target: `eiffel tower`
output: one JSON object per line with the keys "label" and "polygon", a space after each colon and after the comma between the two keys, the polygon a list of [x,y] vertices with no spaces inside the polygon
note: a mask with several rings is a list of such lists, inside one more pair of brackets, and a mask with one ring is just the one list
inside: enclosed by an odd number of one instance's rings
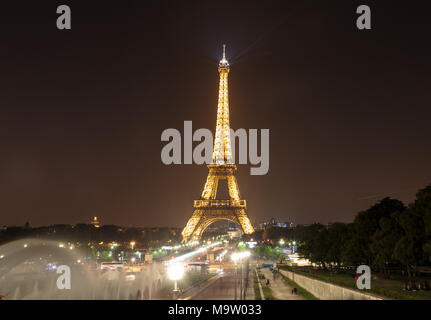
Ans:
{"label": "eiffel tower", "polygon": [[[218,71],[220,76],[217,115],[216,130],[212,160],[212,164],[208,164],[209,172],[200,200],[194,200],[194,211],[192,216],[188,221],[182,232],[183,242],[190,241],[199,240],[207,227],[214,222],[221,220],[228,220],[240,226],[245,234],[250,234],[255,232],[246,212],[246,200],[241,200],[237,182],[235,177],[236,167],[232,160],[229,117],[228,84],[228,76],[230,69],[225,53],[226,45],[223,45],[223,57],[218,66]],[[230,200],[216,200],[218,184],[220,179],[227,179]]]}

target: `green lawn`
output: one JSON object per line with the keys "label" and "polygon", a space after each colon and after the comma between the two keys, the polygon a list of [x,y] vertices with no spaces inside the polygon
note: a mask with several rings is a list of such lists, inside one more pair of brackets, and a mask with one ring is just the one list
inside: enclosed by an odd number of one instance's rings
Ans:
{"label": "green lawn", "polygon": [[282,274],[280,273],[278,273],[282,278],[283,281],[292,288],[295,287],[297,288],[297,293],[302,296],[307,300],[319,300],[319,299],[302,287],[300,286],[295,282],[291,280]]}
{"label": "green lawn", "polygon": [[264,285],[262,285],[262,289],[264,296],[266,300],[275,300],[275,299],[272,294],[271,290],[268,286]]}
{"label": "green lawn", "polygon": [[[293,281],[289,279],[280,273],[279,274],[284,282],[291,287],[296,287],[298,295],[302,296],[303,298],[307,300],[319,300],[316,297],[306,290]],[[263,284],[261,284],[263,293],[266,300],[276,300],[273,296],[270,287],[267,286]],[[260,297],[260,293],[258,287],[257,288],[258,292],[256,296],[256,294],[257,278],[255,274],[255,293],[256,297]],[[260,277],[261,273],[259,269],[258,273]]]}
{"label": "green lawn", "polygon": [[[275,298],[273,297],[271,289],[267,286],[263,284],[261,284],[263,293],[266,300],[275,300]],[[258,273],[259,277],[261,275],[261,271],[259,270],[258,269]],[[259,294],[260,296],[260,293]]]}
{"label": "green lawn", "polygon": [[[427,300],[431,299],[431,291],[403,291],[403,282],[399,280],[387,279],[371,279],[371,289],[366,291],[392,299],[407,300],[421,300],[425,299]],[[295,272],[302,275],[326,281],[357,290],[355,279],[351,275],[345,274],[332,274],[328,271],[320,270],[313,273],[304,272],[295,267]],[[291,271],[290,267],[280,267],[281,269],[285,269]]]}
{"label": "green lawn", "polygon": [[260,293],[258,282],[258,280],[255,272],[254,277],[254,286],[255,300],[262,300]]}

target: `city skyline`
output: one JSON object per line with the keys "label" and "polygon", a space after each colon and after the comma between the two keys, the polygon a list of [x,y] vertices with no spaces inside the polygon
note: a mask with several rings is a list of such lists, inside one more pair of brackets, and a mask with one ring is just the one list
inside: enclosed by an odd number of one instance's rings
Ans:
{"label": "city skyline", "polygon": [[[431,183],[429,168],[431,157],[429,120],[431,112],[428,106],[431,97],[426,87],[430,66],[430,44],[426,40],[426,11],[416,6],[416,17],[405,17],[403,6],[383,2],[373,5],[373,30],[361,32],[356,29],[354,2],[340,1],[335,5],[269,1],[268,5],[240,1],[230,4],[220,24],[219,4],[189,2],[169,10],[163,2],[150,4],[132,3],[120,8],[107,4],[102,7],[97,2],[90,4],[72,4],[73,26],[69,32],[55,29],[55,13],[49,4],[29,4],[24,8],[11,4],[2,22],[8,25],[1,58],[5,63],[1,82],[3,103],[0,112],[0,132],[2,143],[0,201],[1,225],[23,225],[28,221],[34,226],[62,223],[72,224],[89,221],[93,216],[99,217],[104,224],[183,227],[191,213],[193,200],[198,199],[207,170],[205,165],[164,165],[160,160],[161,148],[160,133],[168,127],[182,131],[183,121],[192,120],[194,128],[215,129],[218,76],[216,66],[221,57],[220,46],[225,42],[232,71],[230,82],[231,128],[270,128],[270,164],[268,175],[250,176],[248,165],[239,165],[237,177],[242,198],[248,199],[248,214],[252,222],[285,217],[296,224],[350,222],[359,211],[364,210],[388,195],[409,204],[417,191]],[[396,24],[401,16],[404,24]]]}
{"label": "city skyline", "polygon": [[[356,299],[387,311],[387,300],[391,300],[391,311],[411,300],[415,311],[419,301],[431,300],[431,115],[430,100],[431,49],[429,11],[425,2],[396,3],[388,0],[344,0],[320,1],[286,0],[214,2],[201,0],[47,1],[6,1],[0,12],[1,69],[0,84],[0,304],[15,313],[29,310],[32,317],[40,306],[44,315],[72,310],[76,318],[110,315],[142,315],[149,305],[149,317],[217,318],[248,317],[277,319],[299,300],[317,315],[334,314]],[[325,301],[332,301],[324,311]]]}

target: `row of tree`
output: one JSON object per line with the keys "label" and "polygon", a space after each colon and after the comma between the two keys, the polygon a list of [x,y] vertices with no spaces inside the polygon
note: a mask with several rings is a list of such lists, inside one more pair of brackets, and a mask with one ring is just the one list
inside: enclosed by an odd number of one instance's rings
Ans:
{"label": "row of tree", "polygon": [[28,226],[20,227],[16,226],[12,227],[8,227],[0,231],[0,245],[4,243],[23,238],[38,238],[76,242],[98,242],[102,241],[107,242],[113,241],[120,242],[126,242],[135,241],[138,246],[154,246],[165,243],[170,240],[173,242],[180,242],[181,238],[180,229],[176,228],[162,227],[157,228],[123,227],[112,225],[104,225],[97,228],[90,224],[84,224],[70,225],[63,224],[32,228]]}
{"label": "row of tree", "polygon": [[412,271],[416,271],[417,266],[430,265],[431,261],[431,184],[416,194],[416,200],[407,207],[399,200],[388,198],[382,200],[367,210],[358,213],[351,224],[334,224],[326,227],[320,224],[315,224],[308,226],[298,226],[295,231],[295,237],[299,243],[298,248],[299,253],[313,262],[324,266],[333,265],[338,266],[342,265],[355,266],[361,264],[366,264],[387,274],[389,270],[388,266],[395,265],[401,266],[411,279]]}
{"label": "row of tree", "polygon": [[260,258],[267,259],[276,260],[280,260],[286,257],[282,254],[278,246],[273,247],[270,245],[262,244],[260,245],[255,247],[254,250],[255,254]]}

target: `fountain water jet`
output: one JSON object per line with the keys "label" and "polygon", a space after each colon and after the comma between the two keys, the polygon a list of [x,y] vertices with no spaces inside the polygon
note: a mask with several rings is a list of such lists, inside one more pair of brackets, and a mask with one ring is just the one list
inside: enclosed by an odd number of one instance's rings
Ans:
{"label": "fountain water jet", "polygon": [[[67,247],[60,245],[58,241],[35,239],[22,239],[0,246],[0,295],[6,295],[5,299],[17,300],[22,299],[40,300],[47,299],[51,300],[66,299],[78,300],[101,299],[153,299],[156,295],[156,291],[160,290],[159,283],[164,282],[163,267],[159,265],[153,265],[144,267],[141,272],[136,273],[133,282],[126,277],[126,272],[110,270],[105,272],[100,270],[89,270],[88,265],[84,263],[85,259],[78,249],[71,250]],[[66,265],[70,267],[71,273],[71,289],[58,289],[56,280],[63,274],[57,274],[56,269],[60,265]]]}

